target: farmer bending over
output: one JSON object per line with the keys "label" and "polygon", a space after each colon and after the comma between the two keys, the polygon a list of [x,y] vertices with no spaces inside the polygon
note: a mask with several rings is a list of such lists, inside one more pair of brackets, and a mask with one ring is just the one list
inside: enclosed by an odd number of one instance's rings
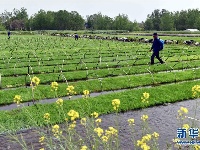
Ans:
{"label": "farmer bending over", "polygon": [[154,50],[153,51],[153,53],[151,57],[151,65],[155,64],[154,63],[154,57],[156,57],[160,62],[161,64],[165,63],[163,61],[159,56],[159,51],[163,49],[163,45],[162,41],[158,38],[158,34],[156,33],[154,33],[153,36],[154,40],[150,51]]}
{"label": "farmer bending over", "polygon": [[78,40],[79,38],[78,34],[75,34],[75,40]]}

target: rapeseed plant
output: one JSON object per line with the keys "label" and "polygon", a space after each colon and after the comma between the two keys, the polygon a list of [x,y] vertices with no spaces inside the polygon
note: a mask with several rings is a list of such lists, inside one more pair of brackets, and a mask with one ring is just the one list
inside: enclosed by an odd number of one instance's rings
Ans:
{"label": "rapeseed plant", "polygon": [[91,114],[92,117],[97,118],[98,118],[99,114],[96,112],[95,112]]}
{"label": "rapeseed plant", "polygon": [[145,122],[148,118],[148,115],[142,115],[141,118],[141,120]]}
{"label": "rapeseed plant", "polygon": [[113,100],[112,101],[113,109],[115,110],[119,110],[118,109],[120,105],[120,100],[119,99],[115,99]]}
{"label": "rapeseed plant", "polygon": [[83,98],[87,99],[88,98],[90,94],[89,90],[84,90],[83,93]]}
{"label": "rapeseed plant", "polygon": [[51,85],[51,91],[57,91],[58,90],[58,86],[59,86],[57,82],[52,82]]}
{"label": "rapeseed plant", "polygon": [[74,86],[69,86],[66,88],[67,92],[67,95],[69,95],[70,100],[72,96],[76,94],[77,93],[73,90],[75,89]]}
{"label": "rapeseed plant", "polygon": [[142,103],[147,103],[148,105],[149,101],[150,94],[145,92],[145,94],[144,92],[142,98],[141,96]]}
{"label": "rapeseed plant", "polygon": [[70,118],[71,116],[71,121],[75,121],[74,120],[79,118],[79,113],[74,110],[70,110],[67,114]]}
{"label": "rapeseed plant", "polygon": [[57,106],[62,107],[63,105],[63,99],[61,99],[59,98],[56,102]]}
{"label": "rapeseed plant", "polygon": [[40,81],[41,80],[37,77],[35,75],[31,80],[31,86],[33,87],[37,87],[39,85]]}
{"label": "rapeseed plant", "polygon": [[20,106],[20,104],[22,101],[22,99],[20,95],[15,95],[14,100],[13,98],[14,102],[15,103],[18,105],[16,106]]}
{"label": "rapeseed plant", "polygon": [[44,118],[46,122],[49,122],[50,120],[50,114],[49,113],[45,113],[43,118]]}

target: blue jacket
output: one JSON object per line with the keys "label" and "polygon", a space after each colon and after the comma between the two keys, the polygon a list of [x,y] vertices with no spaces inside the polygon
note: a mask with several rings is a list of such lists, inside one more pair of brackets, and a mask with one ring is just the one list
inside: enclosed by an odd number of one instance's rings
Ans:
{"label": "blue jacket", "polygon": [[154,39],[151,49],[154,51],[152,52],[158,52],[163,49],[163,45],[161,41],[158,39]]}

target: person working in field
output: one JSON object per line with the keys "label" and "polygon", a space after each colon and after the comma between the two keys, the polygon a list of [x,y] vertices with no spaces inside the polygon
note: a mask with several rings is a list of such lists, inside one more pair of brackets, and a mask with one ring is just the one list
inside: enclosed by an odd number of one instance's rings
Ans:
{"label": "person working in field", "polygon": [[78,40],[79,38],[78,34],[76,32],[75,34],[75,40]]}
{"label": "person working in field", "polygon": [[153,65],[154,63],[154,59],[155,57],[159,60],[162,65],[164,62],[159,56],[159,53],[162,49],[163,51],[163,42],[158,38],[158,34],[156,33],[154,33],[153,36],[154,40],[150,51],[153,51],[153,53],[151,57],[151,63],[149,64]]}
{"label": "person working in field", "polygon": [[9,30],[8,33],[8,39],[10,39],[11,32]]}

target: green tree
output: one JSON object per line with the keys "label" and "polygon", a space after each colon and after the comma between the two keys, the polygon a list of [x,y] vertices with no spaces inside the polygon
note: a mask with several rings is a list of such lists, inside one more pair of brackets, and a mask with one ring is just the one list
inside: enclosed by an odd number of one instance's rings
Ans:
{"label": "green tree", "polygon": [[11,20],[10,24],[10,28],[13,30],[25,30],[29,27],[26,26],[28,21],[28,16],[27,9],[25,8],[21,8],[20,10],[16,9],[14,9],[12,14],[14,15],[9,19]]}
{"label": "green tree", "polygon": [[172,13],[168,12],[170,11],[167,11],[163,12],[160,21],[161,19],[160,30],[165,31],[169,31],[174,30],[174,21]]}
{"label": "green tree", "polygon": [[115,30],[127,30],[131,29],[130,26],[130,22],[127,15],[123,14],[121,15],[120,13],[119,15],[115,17],[113,25]]}
{"label": "green tree", "polygon": [[178,15],[178,17],[176,25],[177,30],[186,30],[188,27],[187,22],[188,18],[187,11],[181,11]]}
{"label": "green tree", "polygon": [[32,25],[30,25],[33,30],[53,30],[54,28],[54,12],[49,11],[47,12],[43,11],[45,10],[41,10],[33,16],[31,17],[30,24]]}
{"label": "green tree", "polygon": [[153,24],[153,19],[151,19],[149,15],[148,16],[145,22],[144,23],[144,29],[147,30],[153,30],[154,29]]}
{"label": "green tree", "polygon": [[70,27],[66,29],[73,30],[79,30],[84,29],[84,24],[85,22],[81,15],[77,12],[76,11],[72,11],[71,13],[70,11],[69,22]]}
{"label": "green tree", "polygon": [[153,29],[159,31],[160,30],[161,18],[161,14],[159,9],[158,9],[154,10],[155,11],[151,14],[150,18],[152,19],[153,25]]}

